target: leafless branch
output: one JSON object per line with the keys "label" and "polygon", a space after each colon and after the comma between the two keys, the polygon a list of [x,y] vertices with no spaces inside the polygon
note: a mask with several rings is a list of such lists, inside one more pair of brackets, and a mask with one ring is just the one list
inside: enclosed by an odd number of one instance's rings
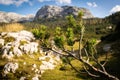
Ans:
{"label": "leafless branch", "polygon": [[87,50],[84,48],[85,53],[87,58],[87,62],[89,62],[90,59],[89,58]]}
{"label": "leafless branch", "polygon": [[92,74],[90,71],[89,72],[85,66],[83,66],[84,70],[88,73],[88,75],[95,77],[101,77],[98,75]]}
{"label": "leafless branch", "polygon": [[108,60],[108,56],[106,52],[105,62],[101,65],[104,66],[105,66]]}
{"label": "leafless branch", "polygon": [[68,62],[68,63],[76,72],[81,73],[85,73],[87,72],[82,72],[79,70],[78,70],[73,66],[68,58],[66,58]]}

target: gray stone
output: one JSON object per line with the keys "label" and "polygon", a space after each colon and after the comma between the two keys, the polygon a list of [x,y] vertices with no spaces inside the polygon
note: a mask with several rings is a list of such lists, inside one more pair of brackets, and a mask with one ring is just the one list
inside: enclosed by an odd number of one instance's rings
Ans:
{"label": "gray stone", "polygon": [[15,72],[18,68],[19,67],[18,63],[14,63],[10,62],[5,65],[3,71],[4,69],[4,73],[5,75],[9,73],[10,72],[15,73]]}
{"label": "gray stone", "polygon": [[0,43],[3,47],[4,43],[4,39],[0,39]]}
{"label": "gray stone", "polygon": [[28,53],[33,54],[35,51],[35,53],[38,52],[38,43],[34,42],[31,42],[31,43],[20,46],[21,50],[22,50],[27,54]]}
{"label": "gray stone", "polygon": [[39,80],[38,76],[39,77],[40,76],[36,75],[31,79],[34,80]]}
{"label": "gray stone", "polygon": [[33,34],[31,32],[24,30],[17,32],[8,32],[6,36],[8,37],[12,37],[16,39],[17,42],[18,40],[18,42],[22,40],[29,41],[31,41],[35,39]]}
{"label": "gray stone", "polygon": [[[6,58],[9,59],[16,55],[17,56],[22,56],[23,53],[29,54],[28,53],[32,54],[38,52],[38,43],[36,42],[31,42],[35,39],[34,36],[31,32],[23,30],[22,31],[16,32],[5,32],[4,34],[4,32],[1,34],[5,36],[3,37],[11,37],[15,38],[15,41],[11,42],[7,42],[5,45],[4,40],[5,39],[0,39],[1,42],[0,42],[3,46],[2,47],[2,51],[3,55],[2,53],[2,58]],[[25,44],[21,44],[23,40],[24,41],[27,42]]]}
{"label": "gray stone", "polygon": [[7,58],[8,57],[8,53],[7,55],[8,51],[7,49],[4,49],[2,56],[2,58]]}
{"label": "gray stone", "polygon": [[26,80],[26,77],[21,77],[20,80]]}
{"label": "gray stone", "polygon": [[32,65],[34,69],[35,68],[38,66],[35,64]]}
{"label": "gray stone", "polygon": [[21,51],[18,47],[14,47],[13,52],[16,56],[22,56],[22,52]]}

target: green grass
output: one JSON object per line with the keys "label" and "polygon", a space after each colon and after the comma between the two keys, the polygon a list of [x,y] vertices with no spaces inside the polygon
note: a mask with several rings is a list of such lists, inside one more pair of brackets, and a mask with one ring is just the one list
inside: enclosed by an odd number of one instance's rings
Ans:
{"label": "green grass", "polygon": [[[84,74],[77,73],[75,70],[73,70],[69,64],[63,65],[65,64],[63,64],[58,66],[53,70],[48,70],[44,73],[43,74],[41,78],[41,80],[90,80],[90,78],[89,77],[85,77]],[[73,66],[79,70],[82,69],[82,63],[77,60],[74,60],[70,63],[75,64]],[[62,70],[59,69],[63,66],[64,66],[68,69]]]}
{"label": "green grass", "polygon": [[[79,46],[79,42],[75,42],[75,44],[73,46],[74,50],[78,50]],[[64,46],[67,50],[71,50],[71,46],[68,46],[67,44]]]}
{"label": "green grass", "polygon": [[83,80],[85,79],[81,79],[76,76],[78,74],[73,70],[72,69],[65,71],[59,70],[60,67],[57,68],[53,70],[48,70],[44,73],[43,74],[41,78],[41,80]]}
{"label": "green grass", "polygon": [[[6,78],[10,80],[14,80],[12,79],[17,80],[22,76],[26,76],[28,80],[30,80],[35,74],[34,70],[33,72],[32,69],[32,65],[35,64],[36,64],[38,69],[39,69],[40,64],[41,66],[41,60],[40,62],[38,58],[42,55],[38,53],[34,53],[32,56],[35,58],[31,58],[29,55],[25,54],[21,55],[23,56],[17,57],[12,58],[14,59],[9,60],[0,58],[1,59],[0,62],[0,73],[2,73],[2,70],[4,66],[7,62],[17,62],[19,65],[19,67],[16,71],[16,73],[11,73],[7,74],[7,76],[6,77],[0,76],[1,78],[5,79]],[[27,64],[24,64],[25,63]]]}

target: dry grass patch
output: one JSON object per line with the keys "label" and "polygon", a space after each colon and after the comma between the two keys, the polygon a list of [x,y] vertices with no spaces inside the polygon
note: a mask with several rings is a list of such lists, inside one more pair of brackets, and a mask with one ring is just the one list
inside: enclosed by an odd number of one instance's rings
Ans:
{"label": "dry grass patch", "polygon": [[11,24],[6,24],[0,27],[0,32],[7,32],[16,31],[14,32],[19,31],[20,31],[24,29],[24,26],[22,24],[18,23],[9,23]]}

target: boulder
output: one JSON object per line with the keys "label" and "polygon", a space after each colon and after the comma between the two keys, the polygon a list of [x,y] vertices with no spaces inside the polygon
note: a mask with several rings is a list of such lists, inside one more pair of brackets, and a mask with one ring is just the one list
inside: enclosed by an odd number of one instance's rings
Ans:
{"label": "boulder", "polygon": [[21,77],[20,80],[26,80],[26,77]]}
{"label": "boulder", "polygon": [[39,80],[39,77],[38,79],[39,75],[35,75],[32,79],[33,80]]}
{"label": "boulder", "polygon": [[14,55],[18,56],[22,56],[22,52],[18,47],[14,47],[13,50]]}
{"label": "boulder", "polygon": [[55,65],[49,62],[43,61],[42,60],[42,65],[40,65],[40,69],[42,74],[45,70],[51,69],[54,69]]}
{"label": "boulder", "polygon": [[34,69],[35,68],[38,66],[35,64],[32,65]]}
{"label": "boulder", "polygon": [[[23,31],[15,32],[8,32],[6,36],[8,37],[12,37],[16,39],[16,41],[24,40],[29,41],[31,41],[35,39],[33,34],[32,33],[28,31],[22,30]],[[2,35],[4,33],[3,31]]]}
{"label": "boulder", "polygon": [[[47,56],[39,57],[39,61],[40,59],[42,61],[42,65],[41,63],[40,68],[41,74],[46,70],[50,69],[54,69],[55,67],[59,62],[56,62],[58,61],[54,58],[52,57],[54,56],[51,55]],[[49,60],[45,60],[48,58],[49,58]]]}
{"label": "boulder", "polygon": [[4,39],[0,39],[0,43],[3,47],[4,43]]}
{"label": "boulder", "polygon": [[27,55],[28,53],[33,54],[35,51],[35,53],[38,52],[38,43],[34,42],[30,42],[32,43],[21,45],[23,46],[20,46],[21,51],[22,49]]}
{"label": "boulder", "polygon": [[15,73],[15,72],[18,68],[19,67],[18,63],[14,63],[11,62],[7,63],[4,67],[3,72],[4,70],[4,75],[8,74],[10,72]]}

